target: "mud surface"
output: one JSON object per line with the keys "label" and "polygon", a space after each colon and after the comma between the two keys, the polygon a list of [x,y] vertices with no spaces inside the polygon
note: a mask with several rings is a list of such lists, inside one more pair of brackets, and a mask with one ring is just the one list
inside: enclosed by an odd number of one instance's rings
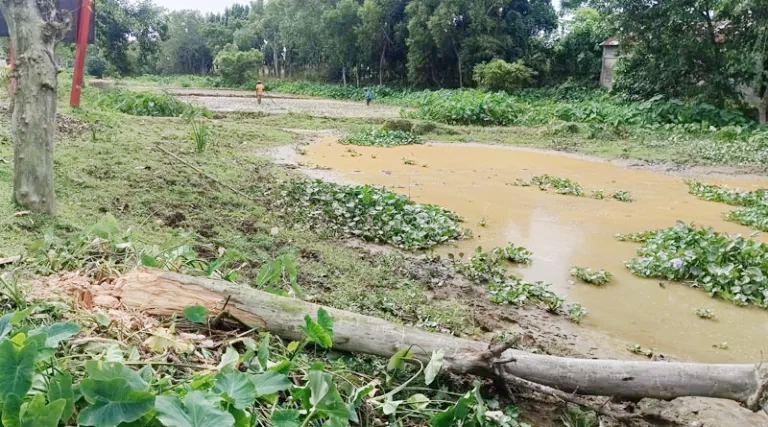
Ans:
{"label": "mud surface", "polygon": [[283,113],[301,113],[319,117],[366,118],[373,118],[384,119],[400,117],[400,107],[377,104],[367,106],[362,102],[353,102],[304,97],[290,96],[268,93],[260,105],[255,96],[255,92],[239,91],[221,91],[198,89],[192,90],[177,90],[173,91],[182,101],[202,105],[215,112],[249,112],[270,114]]}
{"label": "mud surface", "polygon": [[[756,362],[768,348],[768,311],[741,307],[710,298],[705,292],[675,283],[660,285],[659,281],[638,279],[624,267],[624,262],[635,256],[636,244],[616,241],[615,235],[673,226],[678,219],[728,232],[749,235],[753,230],[722,220],[722,214],[731,208],[722,204],[701,201],[688,194],[682,176],[628,168],[572,156],[498,147],[445,145],[380,148],[342,146],[328,138],[312,146],[302,160],[319,166],[330,167],[345,181],[384,185],[417,201],[437,204],[456,211],[466,218],[466,225],[474,231],[474,238],[440,249],[441,253],[470,254],[478,245],[488,249],[513,242],[531,249],[535,253],[533,265],[517,272],[528,280],[550,280],[558,291],[569,294],[569,300],[582,302],[591,312],[583,323],[584,328],[603,332],[612,337],[684,359],[703,362]],[[527,179],[546,173],[575,180],[588,189],[604,189],[607,195],[616,190],[629,190],[637,201],[631,203],[559,195],[532,187],[510,186],[517,178]],[[616,275],[613,283],[600,288],[572,282],[568,272],[573,265],[608,270]],[[768,186],[768,179],[750,176],[733,177],[719,175],[704,177],[708,182],[723,183],[745,189]],[[698,308],[713,308],[717,321],[700,320],[693,312]],[[728,342],[728,350],[715,349],[712,345]],[[416,161],[417,167],[404,164],[404,157]]]}

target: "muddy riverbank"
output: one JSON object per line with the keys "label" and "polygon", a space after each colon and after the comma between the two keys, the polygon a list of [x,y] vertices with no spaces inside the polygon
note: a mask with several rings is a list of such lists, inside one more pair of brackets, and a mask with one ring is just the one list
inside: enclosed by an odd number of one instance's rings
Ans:
{"label": "muddy riverbank", "polygon": [[[513,242],[531,249],[535,255],[533,264],[516,272],[529,280],[551,281],[555,289],[586,306],[590,312],[583,327],[601,331],[615,338],[690,360],[705,362],[756,362],[768,347],[768,311],[741,307],[711,298],[702,291],[679,284],[640,279],[626,269],[623,263],[635,255],[637,245],[616,241],[615,235],[673,226],[678,219],[732,233],[752,234],[750,229],[723,220],[721,215],[730,208],[721,204],[701,201],[690,195],[681,175],[626,167],[576,156],[491,146],[431,145],[384,148],[345,146],[328,137],[311,146],[301,161],[332,169],[343,181],[387,186],[419,202],[438,204],[462,214],[475,237],[440,248],[439,253],[470,254],[478,245],[488,249]],[[544,174],[566,177],[578,182],[588,190],[603,189],[607,195],[616,190],[630,191],[635,201],[631,203],[560,195],[530,187],[512,186],[517,178],[526,179]],[[614,282],[601,288],[573,282],[568,272],[573,265],[607,270],[615,274]],[[708,175],[705,180],[746,189],[768,186],[768,177]],[[711,308],[718,318],[714,321],[701,320],[693,313],[699,308]],[[725,342],[729,343],[727,351],[712,347]]]}

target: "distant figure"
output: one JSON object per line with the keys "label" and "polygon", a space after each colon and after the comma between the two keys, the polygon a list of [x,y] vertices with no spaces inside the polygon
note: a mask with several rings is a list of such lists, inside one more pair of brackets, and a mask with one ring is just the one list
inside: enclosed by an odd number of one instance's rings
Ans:
{"label": "distant figure", "polygon": [[264,94],[265,88],[262,82],[263,81],[258,80],[257,83],[256,88],[258,104],[261,104]]}
{"label": "distant figure", "polygon": [[368,107],[371,103],[373,98],[373,94],[371,90],[369,89],[367,89],[365,95],[366,103]]}

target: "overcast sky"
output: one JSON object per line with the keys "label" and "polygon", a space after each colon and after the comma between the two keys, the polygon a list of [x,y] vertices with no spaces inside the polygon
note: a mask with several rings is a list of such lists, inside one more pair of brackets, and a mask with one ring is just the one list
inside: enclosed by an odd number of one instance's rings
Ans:
{"label": "overcast sky", "polygon": [[247,0],[166,0],[154,0],[154,3],[170,10],[194,9],[199,10],[204,13],[211,12],[223,12],[225,8],[235,3],[246,4],[251,3]]}

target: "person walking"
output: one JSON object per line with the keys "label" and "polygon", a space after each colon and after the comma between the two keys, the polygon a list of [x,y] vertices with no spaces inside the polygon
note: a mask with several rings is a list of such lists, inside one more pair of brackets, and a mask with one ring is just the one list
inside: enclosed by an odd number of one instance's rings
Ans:
{"label": "person walking", "polygon": [[262,82],[261,80],[257,81],[256,89],[258,104],[262,104],[262,99],[264,95],[265,87]]}
{"label": "person walking", "polygon": [[366,89],[365,97],[367,106],[370,106],[371,103],[373,98],[373,94],[371,90],[370,89]]}

